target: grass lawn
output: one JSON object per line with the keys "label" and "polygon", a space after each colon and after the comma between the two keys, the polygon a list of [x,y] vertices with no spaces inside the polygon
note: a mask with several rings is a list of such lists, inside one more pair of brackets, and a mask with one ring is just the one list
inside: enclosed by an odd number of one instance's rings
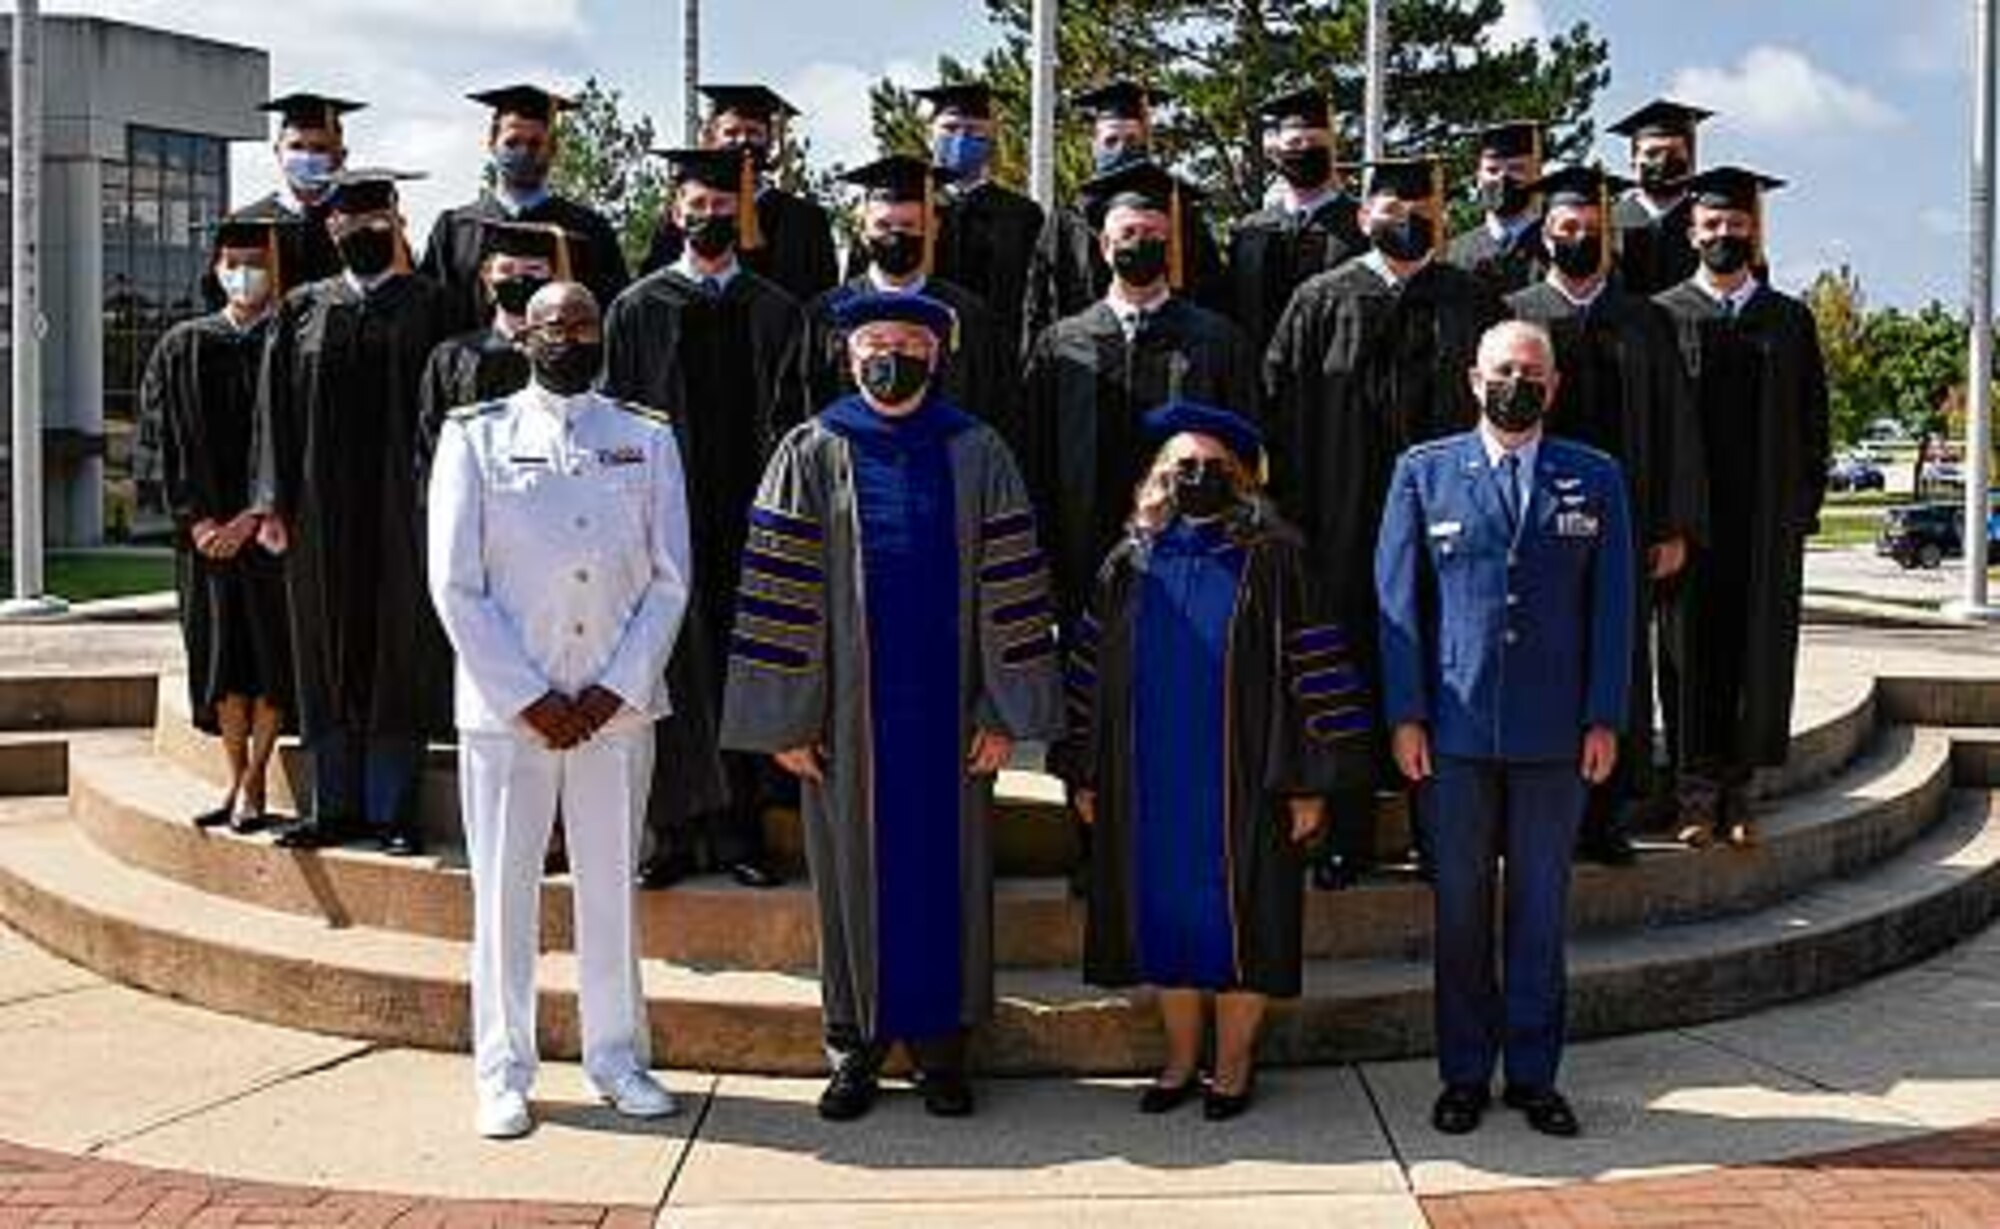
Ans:
{"label": "grass lawn", "polygon": [[[171,590],[174,586],[172,553],[167,550],[120,549],[105,551],[51,552],[46,561],[46,586],[50,593],[73,603]],[[0,558],[0,577],[11,592],[11,560]]]}

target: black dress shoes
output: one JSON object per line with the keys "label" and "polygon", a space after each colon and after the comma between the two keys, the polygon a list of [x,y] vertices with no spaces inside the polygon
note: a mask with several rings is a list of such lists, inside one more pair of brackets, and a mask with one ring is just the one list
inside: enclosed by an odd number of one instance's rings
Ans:
{"label": "black dress shoes", "polygon": [[403,858],[419,856],[424,851],[421,839],[415,831],[406,827],[399,826],[390,829],[383,833],[379,842],[381,851],[389,856]]}
{"label": "black dress shoes", "polygon": [[920,1087],[924,1107],[927,1113],[935,1117],[958,1118],[970,1116],[974,1112],[975,1102],[970,1083],[962,1073],[946,1072],[937,1074],[927,1074],[922,1077]]}
{"label": "black dress shoes", "polygon": [[1232,1094],[1223,1093],[1212,1084],[1205,1093],[1203,1099],[1203,1116],[1206,1121],[1213,1122],[1229,1121],[1238,1117],[1248,1110],[1253,1100],[1254,1081],[1247,1081],[1239,1092]]}
{"label": "black dress shoes", "polygon": [[1191,1100],[1200,1089],[1199,1075],[1191,1073],[1178,1085],[1168,1086],[1156,1082],[1148,1085],[1141,1094],[1138,1107],[1141,1114],[1158,1115],[1171,1112]]}
{"label": "black dress shoes", "polygon": [[729,874],[736,883],[746,888],[767,889],[778,887],[784,883],[784,876],[761,860],[745,859],[732,863],[728,868]]}
{"label": "black dress shoes", "polygon": [[231,807],[223,806],[194,816],[192,821],[195,828],[204,830],[229,825],[232,817]]}
{"label": "black dress shoes", "polygon": [[1609,867],[1629,867],[1637,861],[1637,852],[1629,837],[1623,832],[1613,831],[1598,833],[1587,837],[1580,843],[1578,852],[1587,860]]}
{"label": "black dress shoes", "polygon": [[1580,1124],[1572,1108],[1563,1096],[1553,1088],[1525,1089],[1508,1086],[1503,1095],[1503,1101],[1509,1107],[1523,1112],[1530,1127],[1541,1134],[1559,1138],[1573,1138],[1580,1134]]}
{"label": "black dress shoes", "polygon": [[879,1087],[873,1070],[861,1062],[846,1062],[837,1067],[818,1101],[818,1113],[823,1120],[838,1122],[854,1121],[868,1113],[877,1098]]}
{"label": "black dress shoes", "polygon": [[1490,1092],[1486,1087],[1474,1085],[1448,1085],[1439,1096],[1434,1105],[1432,1116],[1433,1125],[1439,1132],[1449,1135],[1465,1135],[1477,1130],[1490,1103]]}
{"label": "black dress shoes", "polygon": [[637,880],[641,889],[651,891],[667,889],[691,877],[695,869],[691,860],[685,853],[673,853],[654,857],[642,869]]}
{"label": "black dress shoes", "polygon": [[323,818],[307,817],[281,828],[275,836],[274,844],[281,848],[307,850],[335,846],[342,843],[352,831],[352,824],[342,819],[331,817]]}
{"label": "black dress shoes", "polygon": [[1328,855],[1313,861],[1311,869],[1311,881],[1316,889],[1329,892],[1346,890],[1355,886],[1359,880],[1359,868],[1356,863],[1340,855]]}

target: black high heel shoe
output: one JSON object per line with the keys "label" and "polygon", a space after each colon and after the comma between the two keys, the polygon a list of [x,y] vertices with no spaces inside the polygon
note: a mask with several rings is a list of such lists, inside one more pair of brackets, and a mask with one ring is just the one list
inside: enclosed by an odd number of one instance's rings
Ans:
{"label": "black high heel shoe", "polygon": [[1178,1085],[1169,1086],[1155,1082],[1146,1087],[1139,1100],[1139,1112],[1146,1115],[1158,1115],[1168,1113],[1179,1108],[1193,1098],[1200,1089],[1200,1077],[1198,1071],[1189,1073]]}
{"label": "black high heel shoe", "polygon": [[1254,1075],[1247,1079],[1242,1089],[1234,1094],[1221,1093],[1212,1083],[1204,1094],[1203,1115],[1205,1120],[1212,1122],[1227,1121],[1241,1116],[1250,1106],[1253,1100],[1255,1079]]}

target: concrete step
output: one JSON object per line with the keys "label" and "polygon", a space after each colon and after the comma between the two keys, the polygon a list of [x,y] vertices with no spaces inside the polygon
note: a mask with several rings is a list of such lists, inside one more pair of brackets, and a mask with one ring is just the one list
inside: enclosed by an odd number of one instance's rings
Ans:
{"label": "concrete step", "polygon": [[53,672],[0,675],[0,731],[37,731],[74,729],[150,727],[154,722],[158,689],[157,676],[149,673],[107,673]]}
{"label": "concrete step", "polygon": [[[80,827],[97,845],[131,866],[252,905],[315,918],[332,927],[359,926],[463,940],[471,927],[471,892],[457,855],[405,861],[361,850],[290,851],[264,839],[193,829],[188,818],[214,804],[216,788],[129,739],[80,754],[72,776],[73,809]],[[1843,774],[1809,791],[1758,807],[1761,844],[1749,851],[1697,853],[1675,846],[1655,847],[1631,868],[1578,867],[1571,915],[1575,930],[1585,933],[1727,915],[1770,904],[1830,876],[1856,873],[1896,851],[1936,819],[1952,779],[1952,742],[1943,730],[1890,729]],[[744,889],[718,877],[640,895],[646,954],[706,967],[810,970],[816,960],[814,910],[802,880],[770,892]],[[1430,947],[1431,905],[1428,888],[1406,877],[1382,877],[1347,892],[1309,892],[1304,947],[1309,958],[1424,955]],[[1010,967],[1072,967],[1081,957],[1083,912],[1059,876],[1002,876],[997,894],[996,959]],[[552,951],[572,945],[569,880],[556,876],[544,888],[542,942]]]}
{"label": "concrete step", "polygon": [[[466,947],[457,941],[366,927],[331,928],[318,919],[251,906],[125,865],[92,843],[76,825],[37,801],[0,803],[0,851],[0,919],[59,954],[115,980],[216,1010],[292,1027],[424,1048],[463,1049],[467,1044]],[[1577,1036],[1683,1026],[1847,986],[1937,950],[1987,923],[2000,899],[2000,826],[1986,790],[1954,794],[1945,819],[1893,858],[1854,878],[1825,881],[1768,909],[1735,917],[1586,936],[1572,945],[1571,1010]],[[816,983],[809,974],[705,968],[648,960],[644,971],[656,1052],[669,1066],[803,1074],[821,1069]],[[1147,1070],[1161,1058],[1156,1015],[1146,994],[1105,992],[1081,985],[1072,968],[1003,971],[998,1014],[976,1044],[981,1068],[999,1072],[1115,1073]],[[1430,970],[1425,963],[1386,957],[1311,961],[1305,997],[1275,1010],[1265,1051],[1269,1062],[1314,1063],[1420,1055],[1431,1047]],[[573,957],[554,952],[543,958],[543,1046],[553,1058],[577,1054]]]}

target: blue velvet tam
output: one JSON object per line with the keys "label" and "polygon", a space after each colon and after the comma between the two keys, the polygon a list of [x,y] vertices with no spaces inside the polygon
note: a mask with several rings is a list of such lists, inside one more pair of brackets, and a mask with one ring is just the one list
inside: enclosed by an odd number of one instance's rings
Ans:
{"label": "blue velvet tam", "polygon": [[1190,400],[1176,400],[1156,408],[1144,415],[1143,424],[1149,437],[1158,445],[1181,433],[1195,433],[1213,438],[1228,448],[1248,470],[1255,473],[1262,463],[1263,441],[1259,428],[1247,419],[1226,409]]}

